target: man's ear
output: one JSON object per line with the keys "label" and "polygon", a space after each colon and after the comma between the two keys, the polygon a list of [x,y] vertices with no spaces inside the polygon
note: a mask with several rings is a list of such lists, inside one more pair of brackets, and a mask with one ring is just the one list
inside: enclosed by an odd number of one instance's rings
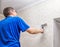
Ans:
{"label": "man's ear", "polygon": [[8,12],[10,16],[12,14],[12,10],[11,10],[9,11]]}

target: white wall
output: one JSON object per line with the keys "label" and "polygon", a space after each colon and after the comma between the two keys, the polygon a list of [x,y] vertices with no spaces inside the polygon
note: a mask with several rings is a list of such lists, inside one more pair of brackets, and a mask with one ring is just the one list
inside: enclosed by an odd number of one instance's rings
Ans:
{"label": "white wall", "polygon": [[19,15],[31,26],[38,28],[40,28],[40,25],[44,23],[47,23],[49,25],[45,28],[45,32],[46,33],[42,34],[31,35],[26,32],[24,33],[22,33],[21,37],[21,41],[22,47],[53,47],[53,39],[54,41],[53,37],[54,39],[53,35],[54,33],[53,26],[54,22],[53,21],[54,18],[60,17],[60,0],[48,0],[45,2],[43,2],[34,6],[30,7],[19,12]]}

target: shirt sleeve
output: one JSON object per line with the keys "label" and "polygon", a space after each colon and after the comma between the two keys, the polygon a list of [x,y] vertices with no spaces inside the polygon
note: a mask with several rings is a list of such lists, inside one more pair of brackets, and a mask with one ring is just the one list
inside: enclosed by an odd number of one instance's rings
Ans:
{"label": "shirt sleeve", "polygon": [[24,32],[30,27],[23,19],[19,18],[18,19],[18,25],[21,31]]}

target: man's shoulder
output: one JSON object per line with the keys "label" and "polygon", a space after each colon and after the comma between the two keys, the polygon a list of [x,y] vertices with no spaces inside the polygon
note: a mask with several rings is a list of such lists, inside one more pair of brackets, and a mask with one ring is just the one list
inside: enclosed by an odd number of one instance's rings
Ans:
{"label": "man's shoulder", "polygon": [[23,19],[21,17],[15,16],[17,17],[14,17],[12,18],[18,21],[21,21]]}
{"label": "man's shoulder", "polygon": [[20,19],[22,18],[17,16],[15,17],[12,18]]}

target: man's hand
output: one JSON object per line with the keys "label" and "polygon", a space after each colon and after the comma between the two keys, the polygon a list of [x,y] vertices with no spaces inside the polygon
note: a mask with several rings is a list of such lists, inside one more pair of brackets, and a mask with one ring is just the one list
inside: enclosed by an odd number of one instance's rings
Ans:
{"label": "man's hand", "polygon": [[42,29],[40,29],[40,33],[44,33],[44,30]]}
{"label": "man's hand", "polygon": [[26,31],[31,34],[43,33],[45,32],[43,31],[45,30],[41,29],[30,28]]}

